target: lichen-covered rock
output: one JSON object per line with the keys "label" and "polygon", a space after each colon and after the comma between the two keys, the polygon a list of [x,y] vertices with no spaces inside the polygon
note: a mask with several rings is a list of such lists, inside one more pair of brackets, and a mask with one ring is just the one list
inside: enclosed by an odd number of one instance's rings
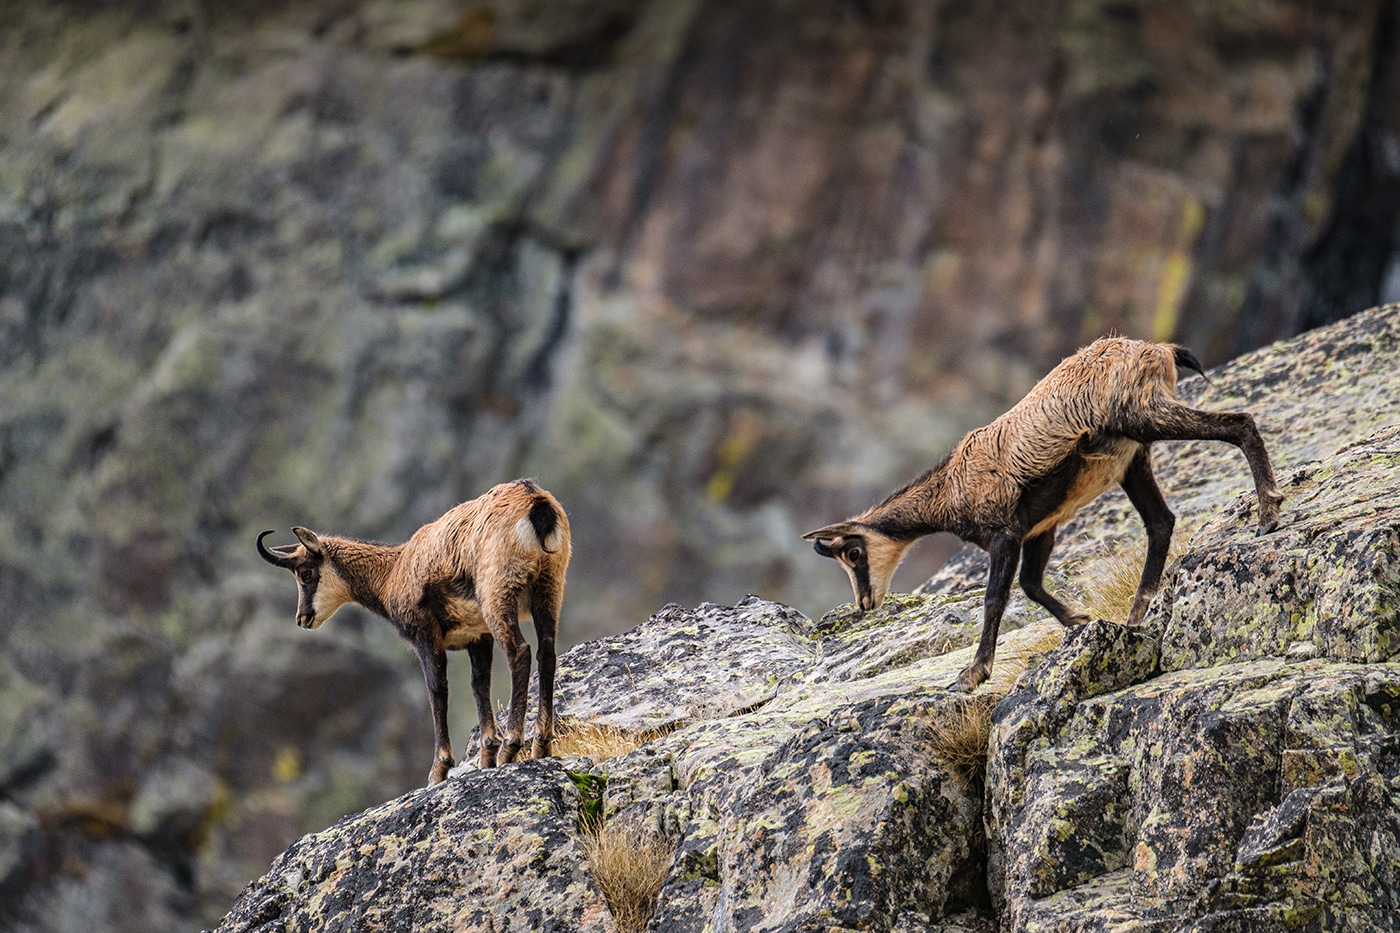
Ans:
{"label": "lichen-covered rock", "polygon": [[691,611],[672,604],[627,633],[579,645],[560,659],[557,674],[556,705],[561,716],[596,720],[603,717],[611,725],[635,731],[664,728],[701,719],[723,718],[757,706],[773,698],[781,684],[810,668],[817,655],[808,618],[790,607],[751,597],[731,608],[705,604]]}
{"label": "lichen-covered rock", "polygon": [[[773,666],[776,681],[764,705],[717,717],[710,709],[631,754],[603,763],[596,770],[607,775],[607,805],[614,817],[635,820],[676,840],[677,854],[652,925],[656,930],[804,929],[938,929],[961,911],[974,927],[987,919],[977,913],[981,856],[981,787],[967,781],[939,757],[931,725],[967,700],[944,689],[971,658],[971,646],[943,652],[923,646],[917,623],[911,629],[912,649],[899,658],[890,627],[898,625],[900,611],[856,621],[846,609],[816,625],[791,619],[772,603],[750,599],[733,608],[667,609],[666,622],[677,631],[724,630],[742,619],[780,620],[787,640],[778,660],[806,657],[806,668]],[[680,673],[667,652],[654,672],[649,657],[632,655],[633,703],[645,709],[664,703]],[[1042,623],[1007,633],[1002,646],[1007,659],[1024,658],[1058,639],[1057,623]],[[726,652],[699,656],[699,665],[752,664],[772,635],[757,628],[750,639],[731,638]],[[927,599],[894,601],[918,619],[958,611],[961,599],[944,608]],[[606,692],[589,719],[613,725],[631,722],[627,704],[615,709]],[[878,643],[888,657],[863,672],[860,663]],[[844,627],[864,633],[858,638],[840,638]],[[585,712],[581,688],[574,710]]]}
{"label": "lichen-covered rock", "polygon": [[1288,929],[1306,929],[1324,914],[1400,911],[1400,681],[1400,666],[1258,661],[1163,674],[1141,684],[1085,700],[1060,727],[1043,730],[1035,741],[1007,742],[1021,724],[1023,699],[1010,698],[998,712],[989,767],[990,884],[1005,929],[1048,931],[1182,929],[1183,917],[1205,930],[1247,916]]}
{"label": "lichen-covered rock", "polygon": [[[1399,415],[1400,309],[1392,306],[1241,359],[1213,373],[1211,387],[1184,385],[1182,395],[1205,408],[1249,408],[1259,419],[1288,497],[1278,531],[1256,535],[1252,486],[1239,453],[1219,443],[1161,444],[1157,472],[1191,544],[1170,570],[1140,632],[1097,623],[1070,634],[996,711],[987,776],[990,889],[1004,930],[1213,930],[1390,929],[1397,915],[1395,842],[1400,811],[1394,752],[1397,669],[1391,663],[1367,667],[1338,662],[1394,660],[1395,648]],[[1082,592],[1096,584],[1099,555],[1142,533],[1123,498],[1107,495],[1069,525],[1057,555],[1062,585]],[[945,593],[976,579],[980,561],[970,554],[950,563],[925,589]]]}
{"label": "lichen-covered rock", "polygon": [[1361,661],[1387,661],[1400,654],[1400,427],[1397,423],[1336,454],[1294,470],[1281,484],[1288,497],[1285,523],[1272,534],[1257,537],[1243,527],[1242,513],[1248,506],[1241,496],[1199,531],[1157,604],[1159,618],[1146,622],[1163,626],[1162,667],[1170,669],[1289,654]]}
{"label": "lichen-covered rock", "polygon": [[346,819],[324,831],[303,837],[274,862],[266,875],[248,886],[218,929],[222,933],[269,933],[286,930],[413,930],[425,933],[470,930],[614,933],[615,925],[579,849],[577,822],[579,796],[562,759],[547,759],[476,773],[409,794]]}

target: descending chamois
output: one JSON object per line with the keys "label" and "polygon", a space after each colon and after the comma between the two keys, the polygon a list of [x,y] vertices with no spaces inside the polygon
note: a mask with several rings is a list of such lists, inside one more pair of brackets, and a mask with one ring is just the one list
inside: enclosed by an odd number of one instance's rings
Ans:
{"label": "descending chamois", "polygon": [[[301,544],[266,548],[262,542],[271,530],[257,536],[257,551],[265,561],[293,572],[300,590],[296,619],[301,628],[316,629],[349,601],[387,618],[416,651],[426,682],[435,731],[436,755],[428,783],[440,783],[455,762],[448,730],[446,651],[466,648],[472,665],[472,689],[480,721],[482,768],[513,761],[523,743],[531,652],[518,623],[532,617],[538,639],[539,697],[533,755],[548,756],[554,731],[553,688],[556,660],[555,642],[570,556],[570,533],[567,517],[556,499],[530,479],[497,485],[474,500],[457,505],[435,521],[423,526],[403,545],[387,545],[319,535],[300,527],[292,529]],[[489,698],[493,643],[503,647],[511,672],[511,695],[504,741],[500,738]]]}
{"label": "descending chamois", "polygon": [[998,630],[1019,560],[1021,589],[1068,627],[1088,621],[1044,590],[1043,577],[1055,540],[1056,528],[1115,483],[1120,484],[1145,523],[1148,541],[1146,560],[1127,622],[1138,625],[1161,581],[1175,520],[1151,472],[1150,444],[1163,440],[1223,440],[1241,448],[1251,469],[1259,505],[1260,534],[1277,527],[1282,496],[1277,487],[1269,457],[1253,419],[1248,413],[1208,412],[1188,408],[1174,398],[1178,366],[1205,375],[1197,358],[1186,348],[1121,338],[1103,338],[1063,360],[1006,414],[965,436],[943,462],[856,517],[805,534],[818,554],[836,559],[849,576],[857,602],[865,611],[881,606],[898,563],[915,539],[934,532],[950,532],[989,551],[990,565],[980,642],[975,657],[950,688],[969,692],[986,680],[992,670]]}

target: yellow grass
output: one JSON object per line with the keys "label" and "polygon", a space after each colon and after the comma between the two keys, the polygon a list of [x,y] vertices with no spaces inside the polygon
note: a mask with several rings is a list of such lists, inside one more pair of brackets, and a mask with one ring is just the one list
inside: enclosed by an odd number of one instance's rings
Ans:
{"label": "yellow grass", "polygon": [[1052,650],[1060,645],[1065,635],[1065,629],[1053,622],[1033,638],[1022,638],[1014,643],[999,646],[990,677],[980,689],[978,693],[992,694],[997,702],[1013,688],[1016,682],[1028,666],[1031,658]]}
{"label": "yellow grass", "polygon": [[581,837],[583,851],[596,882],[607,900],[619,933],[642,933],[654,910],[659,893],[668,875],[673,857],[673,847],[670,842],[625,820],[614,820],[600,825],[584,825]]}
{"label": "yellow grass", "polygon": [[609,760],[629,753],[655,737],[654,731],[638,732],[625,730],[609,725],[569,720],[559,720],[552,750],[555,756],[579,755],[589,757],[596,761]]}
{"label": "yellow grass", "polygon": [[974,695],[967,697],[953,708],[928,713],[925,717],[935,755],[947,765],[951,773],[967,784],[979,783],[985,771],[992,710],[1012,687],[1026,669],[1032,657],[1057,647],[1064,637],[1064,630],[1056,626],[1047,628],[1034,638],[1024,638],[1013,645],[1004,645],[999,648],[990,678]]}
{"label": "yellow grass", "polygon": [[[1125,543],[1102,557],[1085,562],[1080,568],[1076,587],[1083,610],[1090,618],[1110,620],[1119,623],[1126,621],[1132,607],[1146,555],[1145,545]],[[1188,548],[1190,534],[1183,528],[1174,533],[1167,560],[1168,565],[1182,556]]]}
{"label": "yellow grass", "polygon": [[[620,757],[671,731],[667,728],[638,731],[625,730],[614,726],[581,721],[559,719],[557,723],[551,753],[555,756],[583,756],[599,761]],[[517,761],[532,758],[532,742],[527,741],[516,757]]]}
{"label": "yellow grass", "polygon": [[989,692],[968,697],[951,709],[946,709],[926,717],[934,752],[953,774],[967,781],[980,775],[985,767],[991,723],[991,711],[1001,697]]}

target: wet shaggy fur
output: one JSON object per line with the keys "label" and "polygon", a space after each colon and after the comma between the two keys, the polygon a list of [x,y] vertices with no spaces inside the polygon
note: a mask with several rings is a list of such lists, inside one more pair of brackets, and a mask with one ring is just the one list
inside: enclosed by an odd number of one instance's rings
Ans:
{"label": "wet shaggy fur", "polygon": [[[447,723],[446,650],[466,649],[472,664],[472,689],[482,729],[481,767],[511,762],[522,747],[531,650],[520,629],[521,619],[533,619],[538,639],[539,699],[533,755],[548,755],[554,731],[553,692],[556,636],[570,554],[568,518],[555,498],[529,479],[497,485],[477,499],[457,505],[435,521],[423,526],[403,545],[390,545],[319,535],[304,528],[292,529],[301,544],[264,548],[261,534],[256,545],[262,558],[295,574],[299,588],[298,625],[317,628],[344,604],[352,601],[388,619],[418,655],[428,690],[435,731],[436,757],[428,782],[441,782],[454,763]],[[489,695],[493,645],[500,643],[511,669],[511,696],[504,739],[500,738]]]}
{"label": "wet shaggy fur", "polygon": [[1150,545],[1128,623],[1138,624],[1159,584],[1175,520],[1152,476],[1150,445],[1159,440],[1213,439],[1232,443],[1244,452],[1256,484],[1261,532],[1277,527],[1281,498],[1265,446],[1250,414],[1197,411],[1175,400],[1178,367],[1201,372],[1199,361],[1185,348],[1121,338],[1103,338],[1063,360],[1007,413],[963,438],[945,461],[856,517],[806,534],[818,553],[838,560],[850,578],[856,599],[865,610],[881,605],[896,567],[914,539],[938,531],[951,532],[988,550],[991,562],[982,636],[975,659],[952,686],[971,691],[991,673],[997,630],[1019,562],[1023,591],[1068,626],[1088,621],[1047,593],[1042,583],[1057,528],[1113,484],[1121,485],[1144,520]]}

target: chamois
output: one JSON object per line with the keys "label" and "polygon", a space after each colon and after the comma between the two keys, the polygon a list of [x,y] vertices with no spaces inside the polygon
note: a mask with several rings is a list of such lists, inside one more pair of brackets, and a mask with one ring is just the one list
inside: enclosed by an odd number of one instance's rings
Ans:
{"label": "chamois", "polygon": [[991,674],[999,626],[1019,560],[1021,589],[1068,627],[1089,621],[1044,590],[1043,577],[1055,540],[1056,528],[1115,483],[1120,484],[1146,525],[1148,551],[1127,624],[1139,625],[1161,581],[1175,520],[1153,476],[1149,445],[1160,440],[1222,440],[1241,448],[1251,469],[1259,505],[1259,534],[1275,529],[1283,496],[1277,488],[1270,460],[1253,418],[1247,413],[1197,411],[1175,400],[1177,366],[1205,375],[1197,358],[1184,347],[1113,337],[1098,340],[1062,361],[1007,413],[964,437],[944,461],[856,517],[805,534],[818,554],[838,560],[849,577],[858,604],[866,611],[882,605],[895,569],[915,539],[934,532],[950,532],[985,549],[991,558],[981,637],[974,659],[949,688],[971,692]]}
{"label": "chamois", "polygon": [[[388,619],[416,652],[426,681],[435,733],[436,755],[428,783],[442,782],[455,762],[448,730],[446,651],[466,648],[472,667],[471,685],[480,721],[481,741],[480,765],[485,768],[513,761],[522,745],[532,650],[520,631],[520,618],[533,618],[538,641],[539,697],[533,755],[548,756],[554,731],[553,689],[556,660],[555,642],[570,554],[568,518],[555,498],[530,479],[497,485],[475,500],[462,503],[420,529],[404,544],[390,545],[318,535],[300,526],[292,529],[300,544],[265,548],[263,540],[271,531],[259,534],[256,548],[264,561],[292,571],[299,586],[297,625],[317,629],[343,605],[352,601]],[[500,738],[490,699],[491,668],[494,642],[503,647],[511,672],[511,696],[504,739]]]}

